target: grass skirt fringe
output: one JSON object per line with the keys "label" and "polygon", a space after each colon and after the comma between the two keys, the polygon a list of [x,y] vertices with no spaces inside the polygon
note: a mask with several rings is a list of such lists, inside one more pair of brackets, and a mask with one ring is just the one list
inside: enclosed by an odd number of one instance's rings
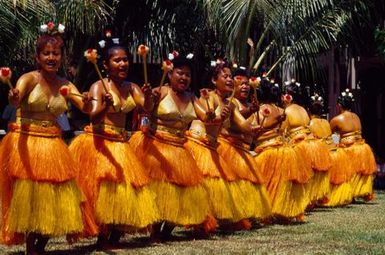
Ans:
{"label": "grass skirt fringe", "polygon": [[110,140],[106,133],[101,136],[97,133],[93,133],[90,127],[86,127],[86,133],[79,136],[74,139],[69,147],[75,158],[80,163],[80,170],[78,181],[84,191],[91,206],[96,221],[99,225],[112,224],[125,226],[135,228],[143,228],[157,221],[159,217],[156,207],[155,200],[155,195],[149,190],[148,185],[150,181],[142,165],[137,158],[127,141]]}
{"label": "grass skirt fringe", "polygon": [[70,181],[58,184],[42,182],[35,182],[28,180],[23,180],[19,179],[14,182],[13,189],[13,193],[9,209],[9,216],[6,223],[13,232],[22,233],[33,232],[55,237],[64,235],[70,233],[77,233],[83,230],[82,216],[80,208],[81,194],[74,181]]}
{"label": "grass skirt fringe", "polygon": [[353,191],[351,181],[354,175],[354,172],[350,160],[349,156],[343,148],[337,148],[330,151],[330,155],[332,160],[332,166],[330,169],[330,175],[331,191],[329,197],[329,202],[325,205],[328,206],[333,207],[345,205],[351,203],[353,196]]}
{"label": "grass skirt fringe", "polygon": [[309,172],[301,158],[298,157],[294,150],[289,146],[285,146],[280,141],[277,145],[261,148],[257,146],[256,150],[258,154],[255,160],[261,170],[267,181],[267,190],[270,196],[272,203],[272,211],[273,215],[289,218],[293,218],[303,214],[309,202],[309,197],[306,188],[306,186],[311,177],[311,172]]}
{"label": "grass skirt fringe", "polygon": [[136,152],[139,159],[142,161],[152,180],[149,188],[157,194],[156,201],[160,214],[160,220],[168,221],[177,225],[197,225],[203,223],[210,214],[210,207],[208,195],[204,187],[204,180],[202,172],[199,169],[190,153],[183,146],[185,139],[164,133],[158,133],[154,136],[146,135],[141,132],[136,132],[130,139],[130,144]]}
{"label": "grass skirt fringe", "polygon": [[236,182],[231,182],[230,189],[234,203],[239,215],[237,218],[243,219],[250,218],[254,218],[261,219],[269,217],[271,214],[271,203],[265,184],[265,180],[253,157],[249,152],[237,147],[230,141],[225,138],[219,137],[219,144],[217,151],[222,158],[225,158],[228,165],[236,174]]}
{"label": "grass skirt fringe", "polygon": [[311,202],[315,202],[329,196],[330,192],[330,174],[328,173],[331,166],[331,160],[328,147],[326,145],[321,139],[306,139],[296,143],[293,148],[294,148],[298,155],[300,155],[310,161],[310,166],[313,171],[313,178],[308,182],[307,189],[309,194],[309,198]]}
{"label": "grass skirt fringe", "polygon": [[364,142],[366,141],[362,140],[356,142],[349,146],[344,148],[349,157],[350,163],[353,168],[353,171],[356,173],[353,178],[351,183],[353,188],[353,197],[364,197],[369,196],[373,194],[373,186],[374,174],[376,170],[376,165],[373,153],[369,145]]}
{"label": "grass skirt fringe", "polygon": [[29,232],[34,232],[49,236],[59,236],[67,234],[74,234],[82,232],[86,235],[93,235],[97,234],[97,228],[92,219],[92,212],[87,210],[87,206],[80,191],[75,182],[75,177],[78,173],[78,169],[66,145],[60,138],[60,129],[54,126],[46,127],[32,124],[25,126],[14,123],[10,125],[11,132],[3,139],[0,149],[0,162],[1,166],[0,189],[2,201],[2,242],[9,244],[20,243],[24,242],[24,235]]}

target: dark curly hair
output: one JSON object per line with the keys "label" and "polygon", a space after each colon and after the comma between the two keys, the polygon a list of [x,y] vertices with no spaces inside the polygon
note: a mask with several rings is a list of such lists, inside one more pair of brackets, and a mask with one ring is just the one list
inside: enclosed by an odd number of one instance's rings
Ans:
{"label": "dark curly hair", "polygon": [[263,78],[257,91],[257,93],[259,101],[267,103],[279,103],[280,101],[281,95],[281,91],[280,87],[276,84],[271,83],[267,78]]}
{"label": "dark curly hair", "polygon": [[344,90],[346,91],[341,92],[340,96],[338,97],[337,102],[343,109],[348,110],[352,110],[353,105],[355,100],[352,93],[349,89]]}

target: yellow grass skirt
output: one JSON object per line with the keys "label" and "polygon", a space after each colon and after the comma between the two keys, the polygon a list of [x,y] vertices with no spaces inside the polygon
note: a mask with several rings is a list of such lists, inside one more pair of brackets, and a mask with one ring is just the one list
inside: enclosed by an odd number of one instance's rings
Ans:
{"label": "yellow grass skirt", "polygon": [[337,148],[330,151],[330,155],[332,160],[332,166],[330,169],[330,175],[331,191],[329,196],[329,200],[326,206],[334,207],[339,206],[350,204],[353,198],[353,191],[351,182],[354,175],[355,174],[352,167],[349,156],[343,148]]}
{"label": "yellow grass skirt", "polygon": [[293,143],[293,147],[299,157],[303,157],[307,162],[310,166],[313,171],[313,178],[307,183],[307,188],[309,195],[310,202],[316,202],[325,198],[328,198],[330,193],[330,177],[329,170],[332,165],[328,147],[326,145],[321,139],[309,139],[305,138],[304,140],[300,140]]}
{"label": "yellow grass skirt", "polygon": [[[253,195],[254,197],[249,200],[243,191],[251,189],[248,187],[250,182],[241,180],[236,180],[236,175],[221,156],[217,152],[215,147],[212,147],[192,137],[188,137],[188,141],[185,143],[185,147],[190,151],[196,161],[199,168],[204,173],[204,185],[209,195],[211,209],[215,218],[222,220],[227,220],[232,222],[236,222],[246,218],[256,218],[261,219],[269,217],[271,213],[271,209],[270,202],[263,189],[261,189]],[[258,203],[252,204],[253,201],[261,201]]]}
{"label": "yellow grass skirt", "polygon": [[351,144],[348,143],[344,144],[344,139],[346,139],[349,143],[349,137],[341,138],[343,144],[340,146],[345,146],[344,149],[348,155],[355,174],[351,182],[353,190],[353,197],[365,197],[372,196],[373,192],[373,184],[374,176],[376,169],[376,164],[374,156],[372,151],[369,145],[365,143],[363,139],[358,140]]}
{"label": "yellow grass skirt", "polygon": [[92,212],[87,210],[87,206],[80,191],[75,182],[75,177],[78,173],[78,169],[66,145],[60,138],[60,129],[53,125],[46,127],[41,126],[39,122],[31,119],[29,125],[10,123],[10,133],[5,136],[0,147],[0,162],[1,166],[0,191],[2,199],[2,242],[9,244],[20,243],[24,241],[24,234],[34,232],[49,236],[61,236],[67,234],[75,234],[83,231],[85,235],[93,235],[97,234],[97,228],[92,219]]}
{"label": "yellow grass skirt", "polygon": [[92,207],[96,221],[100,225],[112,224],[125,226],[135,228],[143,228],[157,221],[159,217],[157,208],[155,202],[155,194],[148,189],[149,179],[143,167],[123,134],[120,138],[116,131],[111,127],[107,126],[100,130],[87,125],[84,133],[74,139],[69,147],[75,158],[79,163],[80,167],[80,172],[78,177],[78,181],[85,193]]}
{"label": "yellow grass skirt", "polygon": [[136,131],[130,139],[130,144],[143,164],[151,179],[150,189],[157,194],[156,199],[156,203],[159,209],[160,219],[179,225],[197,225],[203,223],[210,214],[210,208],[208,195],[204,187],[203,180],[203,176],[190,153],[183,146],[185,139],[169,133],[157,131],[156,135],[145,134]]}
{"label": "yellow grass skirt", "polygon": [[271,214],[271,202],[265,185],[265,181],[253,157],[246,148],[244,144],[240,146],[235,145],[233,141],[223,137],[219,137],[218,140],[219,144],[217,150],[220,156],[225,159],[230,169],[235,173],[236,177],[235,181],[231,183],[230,188],[233,200],[239,216],[237,218],[245,219],[246,218],[254,218],[261,219],[269,217]]}
{"label": "yellow grass skirt", "polygon": [[255,162],[267,181],[267,188],[272,204],[272,214],[278,216],[288,218],[294,218],[303,214],[309,202],[309,196],[306,188],[307,184],[312,177],[312,172],[310,172],[302,158],[298,156],[291,146],[284,145],[281,137],[276,137],[259,144],[255,149],[258,154],[255,158]]}

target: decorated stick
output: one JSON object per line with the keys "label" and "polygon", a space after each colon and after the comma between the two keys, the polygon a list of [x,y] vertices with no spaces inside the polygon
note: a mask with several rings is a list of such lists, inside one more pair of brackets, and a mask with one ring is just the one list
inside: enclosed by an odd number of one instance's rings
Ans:
{"label": "decorated stick", "polygon": [[1,67],[0,70],[0,79],[2,82],[7,84],[10,89],[13,89],[13,86],[11,82],[12,72],[10,68],[8,67]]}
{"label": "decorated stick", "polygon": [[144,74],[144,82],[146,86],[148,83],[147,66],[147,60],[146,58],[149,51],[149,48],[146,46],[142,44],[140,46],[139,44],[138,50],[137,52],[139,56],[141,56],[143,64]]}
{"label": "decorated stick", "polygon": [[[261,78],[259,77],[251,77],[249,80],[249,85],[253,88],[254,96],[255,99],[259,106],[259,103],[257,95],[257,88],[259,87],[261,80]],[[259,124],[259,109],[256,113],[257,115],[257,120]]]}
{"label": "decorated stick", "polygon": [[105,84],[101,73],[97,64],[97,59],[98,57],[97,50],[92,48],[87,50],[84,53],[84,55],[88,62],[90,62],[93,64],[96,71],[102,84],[104,89],[107,94],[108,92],[108,90]]}
{"label": "decorated stick", "polygon": [[173,65],[171,61],[169,60],[164,60],[162,64],[162,65],[161,69],[163,70],[163,74],[161,79],[159,87],[161,88],[163,86],[167,73],[171,71],[172,69],[173,71]]}
{"label": "decorated stick", "polygon": [[261,127],[263,127],[263,125],[265,121],[265,120],[271,113],[270,109],[266,108],[264,109],[263,109],[262,113],[263,117],[261,123]]}

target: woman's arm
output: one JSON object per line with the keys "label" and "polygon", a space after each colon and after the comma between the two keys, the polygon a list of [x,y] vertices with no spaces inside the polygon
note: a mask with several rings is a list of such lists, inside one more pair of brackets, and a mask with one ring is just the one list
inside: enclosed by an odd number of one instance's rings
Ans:
{"label": "woman's arm", "polygon": [[9,103],[16,107],[19,107],[20,103],[23,99],[26,94],[28,94],[32,85],[36,83],[36,78],[35,76],[32,72],[22,75],[18,80],[15,88],[10,90],[8,96]]}
{"label": "woman's arm", "polygon": [[135,83],[131,83],[132,96],[136,104],[143,108],[147,113],[149,113],[153,110],[154,106],[154,100],[153,100],[151,87],[149,85],[145,85],[141,88],[136,84]]}
{"label": "woman's arm", "polygon": [[113,103],[112,95],[107,93],[107,94],[104,93],[104,89],[100,81],[98,81],[92,85],[90,89],[91,97],[97,100],[92,100],[92,106],[90,112],[90,117],[91,121],[98,121],[103,119],[105,115],[108,111],[108,107],[114,104]]}

